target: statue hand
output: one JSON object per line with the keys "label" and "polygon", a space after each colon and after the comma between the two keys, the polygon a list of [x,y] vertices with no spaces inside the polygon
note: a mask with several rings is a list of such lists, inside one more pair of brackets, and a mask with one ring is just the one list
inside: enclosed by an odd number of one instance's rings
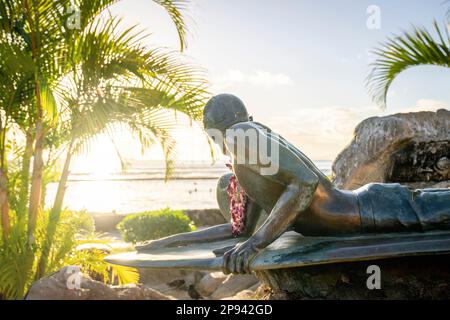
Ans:
{"label": "statue hand", "polygon": [[223,263],[222,270],[225,274],[232,273],[250,273],[250,264],[259,252],[260,250],[256,248],[252,240],[253,239],[249,239],[242,243],[238,244],[232,249],[226,252],[223,257]]}

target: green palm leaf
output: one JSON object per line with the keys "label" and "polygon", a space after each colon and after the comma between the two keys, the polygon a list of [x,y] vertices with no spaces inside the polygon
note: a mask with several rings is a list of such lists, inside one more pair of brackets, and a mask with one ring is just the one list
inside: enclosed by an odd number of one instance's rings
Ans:
{"label": "green palm leaf", "polygon": [[[152,1],[164,8],[174,24],[178,34],[181,51],[185,49],[187,45],[187,41],[188,29],[184,12],[187,11],[189,0],[154,0]],[[82,30],[91,23],[105,10],[115,3],[119,2],[119,0],[106,0],[90,1],[76,0],[72,3],[80,10],[80,29]],[[78,31],[76,30],[68,30],[68,34],[75,33]],[[66,16],[63,18],[67,19],[67,14]]]}
{"label": "green palm leaf", "polygon": [[410,67],[422,65],[433,65],[446,67],[450,67],[450,36],[446,25],[442,29],[435,20],[434,23],[434,34],[423,28],[414,27],[411,32],[406,32],[399,36],[390,39],[373,52],[378,58],[371,66],[371,71],[367,79],[367,85],[373,100],[384,108],[386,104],[387,93],[392,83],[399,74]]}
{"label": "green palm leaf", "polygon": [[134,27],[123,29],[119,28],[122,20],[112,17],[107,21],[94,20],[90,23],[76,41],[75,50],[72,54],[73,62],[77,67],[70,76],[72,80],[65,83],[70,85],[61,89],[61,95],[66,102],[70,115],[72,130],[71,136],[78,137],[74,148],[75,152],[88,151],[91,139],[101,133],[106,133],[112,135],[116,124],[124,124],[138,137],[144,149],[157,142],[163,148],[166,160],[166,179],[170,176],[173,167],[175,139],[171,138],[171,130],[178,125],[173,112],[161,112],[165,110],[181,112],[196,120],[201,119],[202,109],[208,96],[207,85],[203,70],[185,63],[178,52],[156,49],[148,49],[141,45],[140,41],[145,34]]}
{"label": "green palm leaf", "polygon": [[186,0],[152,0],[163,7],[167,12],[175,25],[178,33],[181,50],[182,52],[186,48],[187,44],[187,36],[188,30],[185,17],[184,17],[183,13],[187,8],[187,4],[190,2]]}

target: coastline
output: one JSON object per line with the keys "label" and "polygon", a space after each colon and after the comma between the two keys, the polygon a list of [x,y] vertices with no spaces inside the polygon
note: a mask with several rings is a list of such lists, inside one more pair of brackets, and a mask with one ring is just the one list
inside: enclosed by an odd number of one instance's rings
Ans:
{"label": "coastline", "polygon": [[[160,166],[155,167],[154,162],[141,162],[131,165],[126,172],[114,172],[110,173],[96,172],[74,172],[69,177],[65,198],[65,207],[70,210],[77,211],[84,210],[88,212],[108,214],[114,212],[124,214],[164,209],[168,207],[175,210],[204,210],[217,208],[216,197],[217,180],[224,174],[230,172],[225,166],[217,165],[212,167],[202,164],[184,164],[175,170],[169,180],[165,181],[164,168]],[[52,208],[58,185],[54,182],[48,184],[46,195],[46,208]],[[315,162],[319,169],[328,175],[331,171],[331,161],[320,160]]]}

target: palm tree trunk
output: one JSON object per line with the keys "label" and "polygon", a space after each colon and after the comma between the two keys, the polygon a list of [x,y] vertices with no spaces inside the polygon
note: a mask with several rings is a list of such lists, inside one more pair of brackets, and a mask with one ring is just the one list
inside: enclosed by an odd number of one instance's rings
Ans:
{"label": "palm tree trunk", "polygon": [[68,149],[63,169],[58,186],[57,191],[55,198],[54,203],[52,210],[53,213],[53,211],[58,213],[58,217],[62,209],[65,193],[65,192],[67,188],[67,183],[68,177],[70,173],[70,167],[71,159],[73,155],[73,149],[74,139],[72,139]]}
{"label": "palm tree trunk", "polygon": [[70,173],[70,166],[71,160],[73,153],[73,149],[74,139],[72,139],[68,149],[62,173],[59,181],[54,203],[50,213],[49,220],[46,232],[46,237],[44,245],[43,245],[41,257],[39,261],[37,270],[36,275],[36,280],[44,276],[45,276],[47,267],[50,250],[53,242],[53,238],[56,232],[57,225],[60,219],[65,193],[67,187],[67,183],[68,177]]}
{"label": "palm tree trunk", "polygon": [[33,153],[33,137],[28,131],[26,134],[26,142],[25,151],[22,159],[21,178],[21,184],[19,192],[18,201],[18,208],[17,213],[19,221],[24,218],[26,213],[26,209],[28,201],[29,195],[30,173],[31,158]]}
{"label": "palm tree trunk", "polygon": [[10,230],[9,208],[8,195],[8,189],[6,172],[5,167],[6,167],[5,162],[5,151],[6,129],[6,123],[4,129],[2,120],[0,117],[0,213],[1,225],[3,232],[3,236],[5,237],[9,234]]}
{"label": "palm tree trunk", "polygon": [[44,177],[43,180],[41,190],[41,197],[40,202],[42,207],[45,208],[45,204],[47,188],[48,182],[47,182]]}
{"label": "palm tree trunk", "polygon": [[9,234],[11,226],[10,227],[9,212],[8,194],[7,189],[7,179],[5,174],[4,173],[3,169],[0,169],[0,202],[1,220],[1,224],[3,232],[3,236],[7,236]]}
{"label": "palm tree trunk", "polygon": [[31,184],[29,207],[28,234],[30,241],[34,243],[33,235],[39,211],[41,207],[42,178],[43,176],[43,143],[45,136],[43,117],[43,111],[41,98],[40,71],[38,62],[39,60],[39,49],[40,49],[38,41],[39,26],[36,9],[33,5],[34,13],[31,9],[28,0],[23,0],[23,6],[25,11],[25,15],[31,32],[30,32],[32,56],[35,63],[34,84],[36,103],[36,111],[35,126],[36,130],[35,135],[36,139],[35,144],[32,179]]}
{"label": "palm tree trunk", "polygon": [[36,122],[36,141],[35,146],[32,177],[30,194],[29,209],[28,233],[31,240],[32,238],[36,224],[38,214],[41,207],[42,178],[43,174],[43,147],[44,133],[42,119],[38,119]]}

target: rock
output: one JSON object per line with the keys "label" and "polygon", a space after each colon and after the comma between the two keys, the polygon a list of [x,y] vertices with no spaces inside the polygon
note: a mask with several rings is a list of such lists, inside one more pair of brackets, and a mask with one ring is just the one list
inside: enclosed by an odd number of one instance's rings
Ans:
{"label": "rock", "polygon": [[203,298],[200,294],[199,294],[194,285],[189,285],[188,289],[187,291],[189,296],[194,300],[204,299]]}
{"label": "rock", "polygon": [[207,297],[211,295],[228,277],[228,276],[221,272],[213,272],[204,276],[199,282],[196,287],[197,291],[204,297]]}
{"label": "rock", "polygon": [[254,300],[258,299],[258,294],[260,290],[261,285],[262,284],[258,283],[247,289],[239,292],[233,296],[224,298],[220,299],[222,300]]}
{"label": "rock", "polygon": [[[449,172],[444,172],[448,161],[443,158],[448,156],[448,151],[450,147],[450,111],[442,109],[435,112],[422,112],[398,114],[382,117],[374,117],[364,120],[356,127],[353,140],[337,157],[333,164],[333,180],[337,187],[345,189],[355,189],[370,182],[409,182],[398,180],[403,177],[411,178],[411,182],[418,182],[422,180],[413,177],[431,177],[426,182],[435,183],[447,180],[446,176]],[[445,184],[450,187],[450,182]],[[431,159],[433,163],[428,163]]]}
{"label": "rock", "polygon": [[271,288],[264,284],[264,283],[259,285],[255,292],[255,295],[256,299],[261,300],[268,300],[272,292]]}
{"label": "rock", "polygon": [[[252,275],[226,275],[221,272],[216,272],[208,273],[197,271],[169,270],[145,269],[140,269],[141,279],[145,285],[156,289],[162,293],[180,299],[202,299],[204,298],[219,299],[232,296],[242,291],[250,288],[254,291],[257,287],[255,285],[259,285],[258,280]],[[243,300],[244,292],[241,296]]]}
{"label": "rock", "polygon": [[258,283],[260,281],[252,274],[247,275],[229,275],[225,281],[210,295],[210,299],[218,300],[227,297],[233,296],[239,292],[247,289]]}
{"label": "rock", "polygon": [[79,267],[73,266],[67,266],[47,277],[42,278],[32,284],[26,296],[26,300],[117,300],[121,299],[128,300],[167,300],[172,298],[162,294],[157,291],[141,285],[132,284],[121,286],[110,286],[98,281],[93,280],[88,276],[81,273]]}
{"label": "rock", "polygon": [[[328,264],[296,268],[277,269],[258,271],[258,275],[271,289],[268,299],[337,299],[341,300],[370,299],[378,300],[385,299],[389,300],[396,299],[450,299],[450,286],[448,280],[450,276],[450,255],[445,255],[432,256],[414,256],[391,259]],[[369,289],[367,283],[374,284],[376,278],[370,278],[375,272],[368,272],[368,266],[375,265],[380,268],[379,289],[375,288]]]}
{"label": "rock", "polygon": [[188,288],[187,290],[182,288],[174,288],[170,287],[166,284],[160,284],[158,285],[152,285],[151,288],[161,293],[161,294],[169,296],[175,299],[182,300],[191,300],[193,299],[189,293]]}
{"label": "rock", "polygon": [[117,292],[118,299],[125,300],[171,300],[174,299],[170,296],[164,295],[157,291],[151,288],[145,286],[133,284],[130,284],[122,286],[115,286],[111,287]]}
{"label": "rock", "polygon": [[201,294],[197,295],[197,287],[199,282],[208,274],[208,272],[167,269],[164,270],[154,269],[139,268],[140,280],[145,286],[153,288],[162,293],[178,299],[188,300],[191,299],[199,299],[203,297]]}
{"label": "rock", "polygon": [[223,298],[220,300],[254,300],[256,299],[254,295],[255,295],[255,292],[251,290],[247,289],[239,292],[233,296]]}
{"label": "rock", "polygon": [[162,284],[166,284],[170,287],[177,288],[182,288],[187,289],[191,285],[195,285],[208,273],[199,271],[191,271],[183,270],[167,269],[163,270],[153,269],[139,268],[140,280],[142,283],[148,286],[152,286]]}
{"label": "rock", "polygon": [[389,170],[386,175],[387,181],[406,182],[427,182],[446,181],[450,180],[450,160],[448,157],[450,154],[450,139],[441,141],[418,141],[414,140],[391,155],[390,160],[391,165]]}
{"label": "rock", "polygon": [[414,189],[436,188],[439,189],[446,188],[450,188],[450,181],[448,180],[449,181],[435,182],[417,182],[407,183],[408,186]]}

